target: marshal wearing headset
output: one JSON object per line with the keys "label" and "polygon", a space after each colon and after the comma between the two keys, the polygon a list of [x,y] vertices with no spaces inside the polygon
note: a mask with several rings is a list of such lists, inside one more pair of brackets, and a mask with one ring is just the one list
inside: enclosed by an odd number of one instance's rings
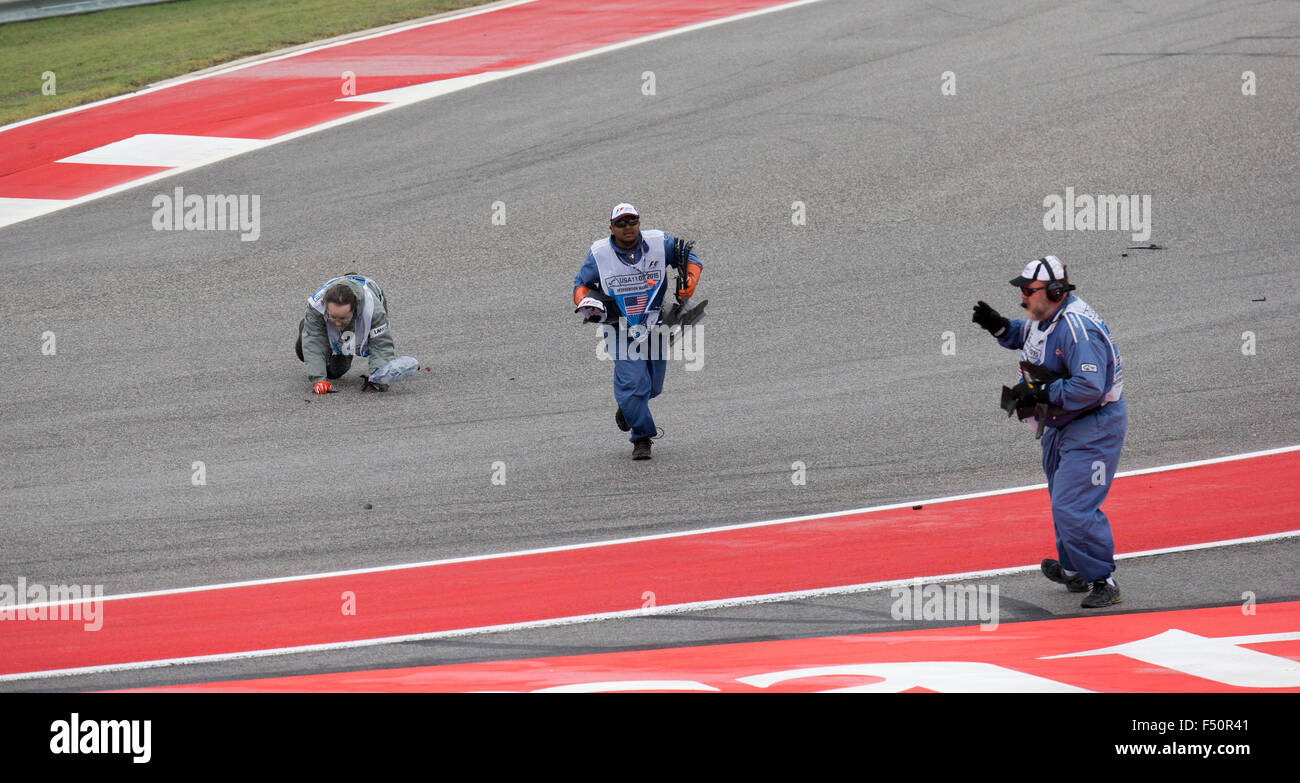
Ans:
{"label": "marshal wearing headset", "polygon": [[1006,348],[1021,351],[1021,367],[1017,385],[1004,390],[1004,409],[1030,419],[1041,435],[1043,469],[1047,477],[1059,559],[1044,559],[1041,568],[1048,580],[1065,585],[1070,592],[1087,593],[1081,604],[1083,608],[1098,608],[1120,603],[1121,595],[1114,578],[1114,545],[1109,521],[1100,508],[1114,478],[1127,426],[1126,402],[1122,397],[1123,375],[1119,353],[1106,325],[1089,305],[1074,294],[1064,265],[1052,255],[1030,261],[1010,284],[1019,288],[1027,318],[1008,320],[981,300],[974,308],[973,321],[991,333]]}

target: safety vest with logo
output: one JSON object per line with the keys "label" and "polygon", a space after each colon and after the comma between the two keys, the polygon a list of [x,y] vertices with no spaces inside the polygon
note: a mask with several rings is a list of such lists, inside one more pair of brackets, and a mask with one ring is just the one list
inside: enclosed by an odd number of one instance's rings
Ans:
{"label": "safety vest with logo", "polygon": [[590,250],[598,269],[602,291],[615,299],[629,326],[643,324],[647,327],[654,327],[659,321],[662,298],[658,295],[665,283],[667,268],[663,230],[649,230],[641,233],[642,242],[638,249],[646,248],[645,252],[637,258],[635,264],[628,264],[619,257],[608,238],[603,238],[593,243]]}

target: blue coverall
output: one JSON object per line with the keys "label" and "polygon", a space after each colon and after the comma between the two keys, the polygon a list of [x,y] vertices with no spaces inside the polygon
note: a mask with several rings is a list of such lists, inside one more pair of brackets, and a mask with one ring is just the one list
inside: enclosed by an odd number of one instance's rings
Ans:
{"label": "blue coverall", "polygon": [[1064,570],[1079,573],[1088,583],[1108,578],[1114,570],[1114,544],[1109,521],[1100,509],[1116,472],[1127,424],[1127,409],[1122,394],[1122,364],[1106,325],[1084,301],[1070,293],[1053,315],[1041,322],[1017,318],[997,341],[1006,348],[1023,350],[1022,358],[1067,377],[1049,384],[1050,402],[1067,413],[1049,418],[1042,442],[1042,465],[1048,481],[1059,562]]}

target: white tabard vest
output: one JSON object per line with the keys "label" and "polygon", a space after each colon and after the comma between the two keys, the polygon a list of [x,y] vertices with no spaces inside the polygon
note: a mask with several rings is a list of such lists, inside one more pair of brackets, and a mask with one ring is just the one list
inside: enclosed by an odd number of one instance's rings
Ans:
{"label": "white tabard vest", "polygon": [[643,324],[647,327],[653,327],[659,322],[660,310],[655,304],[656,296],[665,283],[667,268],[663,233],[660,229],[641,232],[642,245],[648,247],[647,251],[636,258],[636,263],[631,266],[619,258],[608,238],[604,238],[593,243],[590,250],[598,268],[602,291],[617,300],[629,326]]}
{"label": "white tabard vest", "polygon": [[[1075,329],[1065,317],[1067,314],[1083,318],[1094,323],[1105,337],[1111,350],[1114,361],[1114,369],[1112,379],[1112,387],[1102,400],[1103,405],[1119,400],[1122,394],[1123,378],[1121,362],[1118,353],[1106,327],[1093,308],[1081,299],[1075,297],[1073,301],[1058,310],[1051,323],[1044,329],[1040,330],[1037,322],[1030,321],[1022,350],[1021,359],[1034,364],[1044,364],[1046,345],[1049,336],[1064,322],[1067,328],[1071,330],[1073,339],[1077,342],[1088,338],[1087,334],[1075,334]],[[1024,374],[1022,370],[1018,375],[1018,380],[1023,380]]]}
{"label": "white tabard vest", "polygon": [[[329,280],[314,294],[309,298],[309,305],[325,317],[326,309],[324,299],[326,291],[335,284],[348,280],[361,286],[364,296],[364,301],[355,316],[352,325],[354,331],[342,333],[328,317],[324,318],[328,337],[333,353],[360,356],[364,357],[369,355],[368,347],[375,300],[371,292],[372,285],[378,292],[378,286],[370,279],[360,275],[347,275]],[[346,340],[348,334],[353,336]]]}

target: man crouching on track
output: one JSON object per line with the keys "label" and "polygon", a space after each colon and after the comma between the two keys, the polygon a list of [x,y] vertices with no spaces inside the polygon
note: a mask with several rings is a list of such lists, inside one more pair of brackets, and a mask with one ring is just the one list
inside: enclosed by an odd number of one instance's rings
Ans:
{"label": "man crouching on track", "polygon": [[[586,322],[617,323],[620,332],[644,335],[659,323],[669,265],[681,268],[685,283],[676,294],[678,303],[685,303],[693,294],[703,266],[690,248],[692,243],[681,242],[660,230],[640,231],[640,215],[630,203],[620,203],[614,207],[610,219],[610,236],[597,240],[592,244],[574,281],[573,302]],[[666,357],[616,356],[614,363],[614,395],[618,406],[614,420],[622,431],[631,431],[634,460],[651,459],[651,440],[658,432],[649,408],[649,400],[661,394],[667,365]]]}
{"label": "man crouching on track", "polygon": [[1035,417],[1042,439],[1042,463],[1048,482],[1059,560],[1046,559],[1040,564],[1045,577],[1077,593],[1091,591],[1082,601],[1082,608],[1101,608],[1122,602],[1120,591],[1112,576],[1115,567],[1113,538],[1108,519],[1100,509],[1116,471],[1127,424],[1126,402],[1122,398],[1123,373],[1119,353],[1104,322],[1088,304],[1074,295],[1063,264],[1053,255],[1031,261],[1011,284],[1021,289],[1021,304],[1029,318],[1007,320],[981,300],[974,308],[972,320],[995,336],[1003,347],[1022,350],[1020,382],[1012,389],[1004,389],[1004,409]]}
{"label": "man crouching on track", "polygon": [[386,391],[387,386],[369,382],[369,375],[394,358],[395,348],[389,325],[384,293],[373,279],[354,273],[328,280],[309,299],[307,313],[299,325],[299,336],[295,349],[299,360],[305,362],[315,394],[325,394],[335,391],[331,382],[348,372],[354,356],[368,357],[370,370],[362,376],[362,390]]}

